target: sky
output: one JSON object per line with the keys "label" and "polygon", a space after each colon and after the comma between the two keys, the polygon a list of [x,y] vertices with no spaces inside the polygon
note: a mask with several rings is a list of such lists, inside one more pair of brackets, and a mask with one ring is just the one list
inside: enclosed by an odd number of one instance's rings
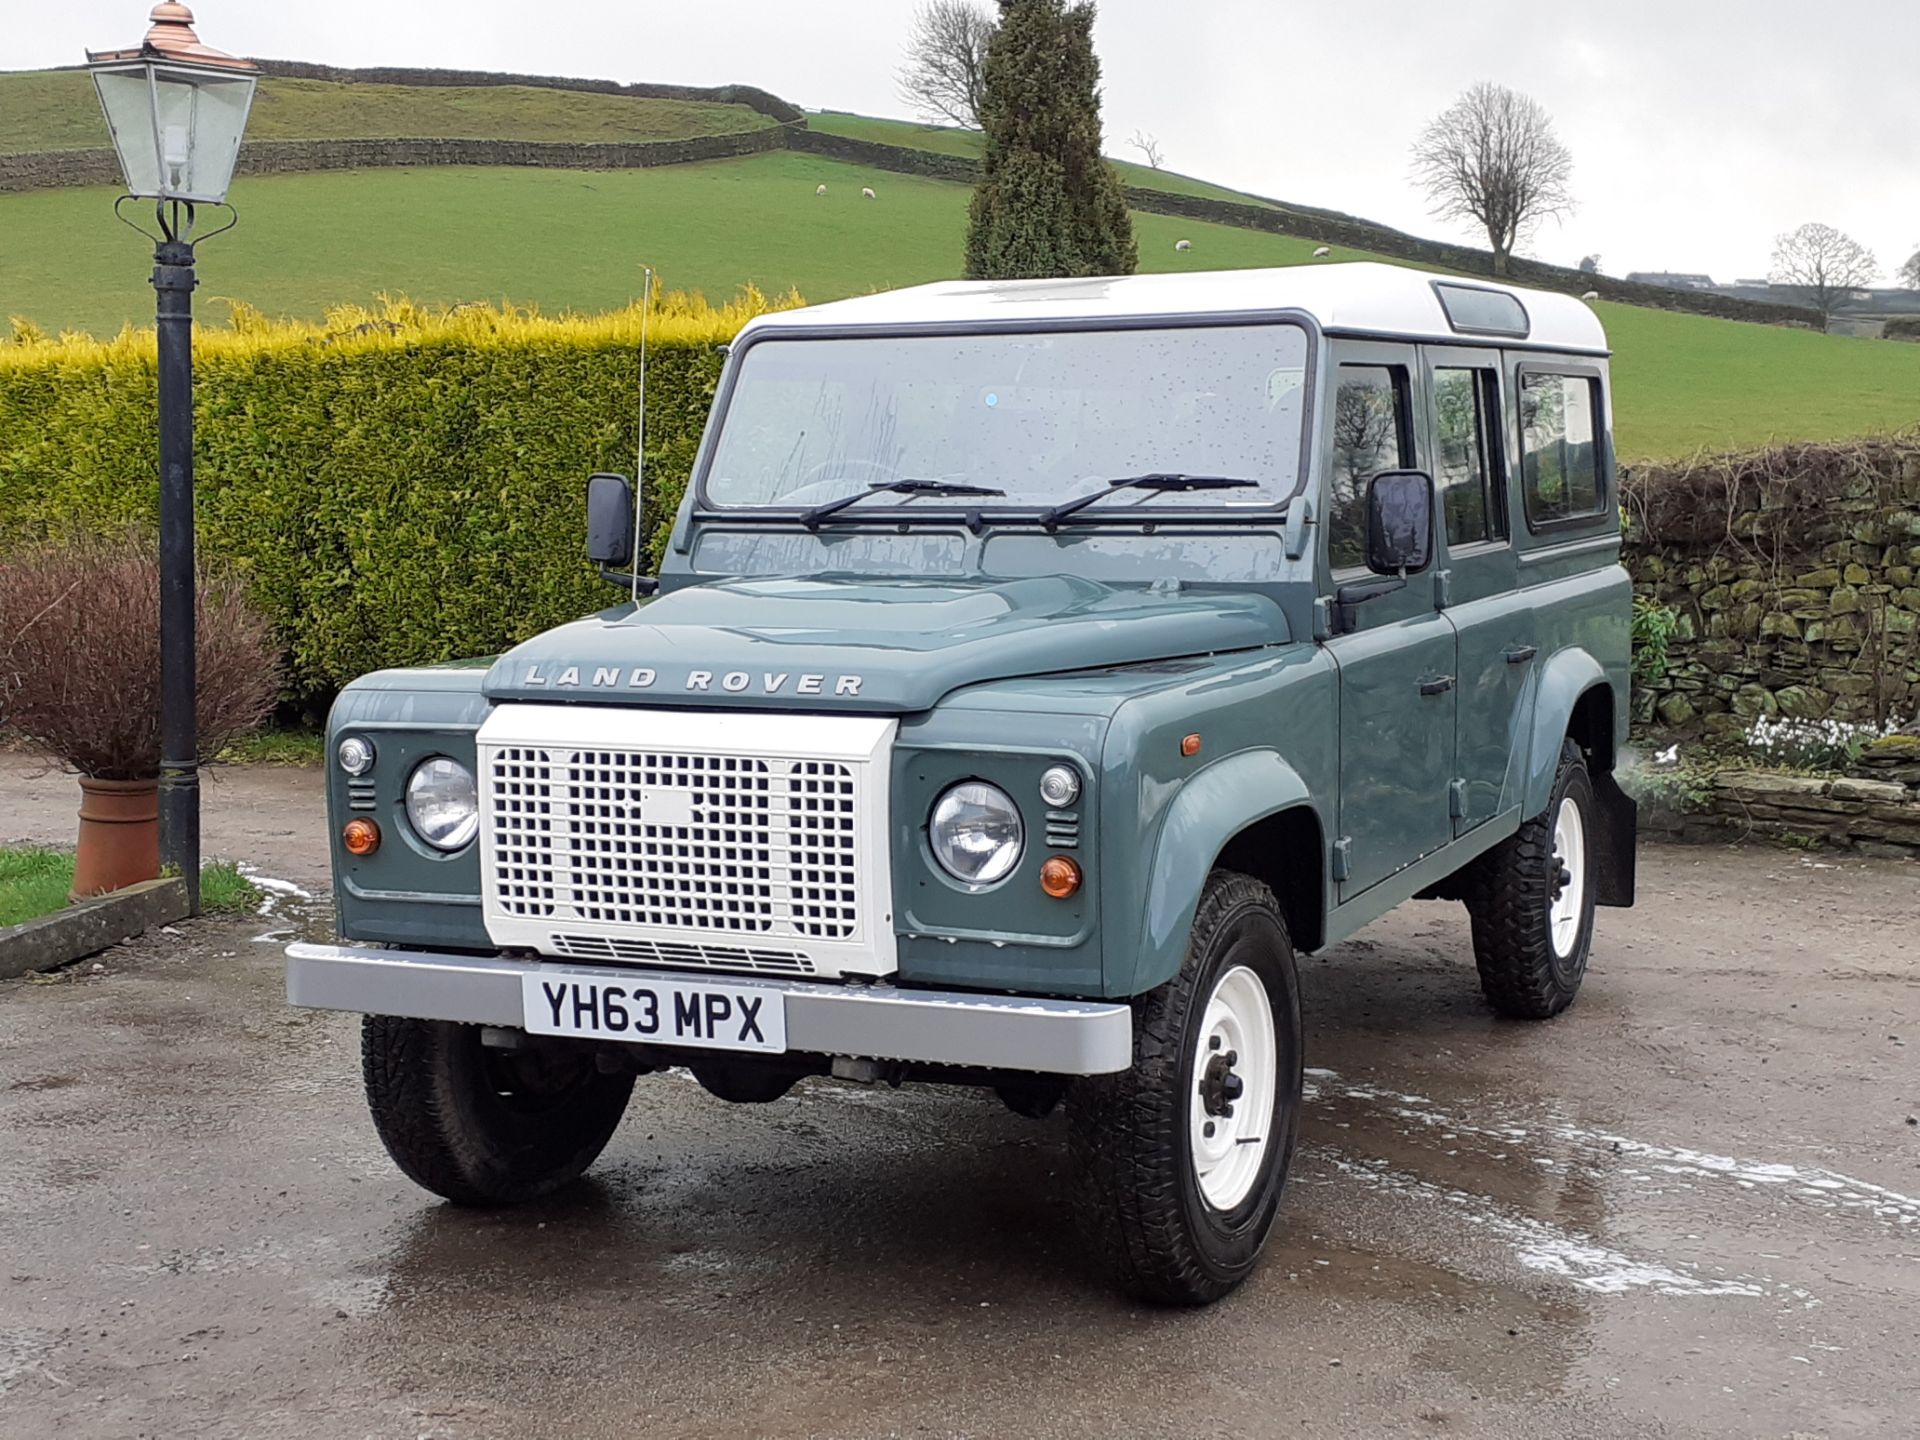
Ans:
{"label": "sky", "polygon": [[[1463,240],[1471,233],[1434,218],[1409,176],[1408,149],[1424,124],[1474,81],[1493,80],[1530,94],[1547,108],[1575,159],[1576,213],[1544,224],[1522,251],[1561,264],[1595,252],[1609,275],[1644,269],[1704,272],[1723,282],[1766,274],[1775,236],[1809,220],[1836,225],[1873,249],[1886,275],[1920,247],[1920,95],[1911,72],[1920,48],[1920,2],[1906,0],[1612,0],[1605,6],[1392,0],[1101,0],[1096,25],[1109,151],[1136,159],[1123,143],[1138,130],[1158,139],[1167,168],[1283,200],[1338,209],[1424,235]],[[542,0],[330,0],[318,6],[275,0],[198,0],[194,7],[202,40],[235,53],[355,66],[407,64],[693,84],[752,83],[806,107],[905,117],[895,81],[911,0]],[[146,27],[142,0],[7,1],[0,70],[77,62],[84,50],[134,42]]]}

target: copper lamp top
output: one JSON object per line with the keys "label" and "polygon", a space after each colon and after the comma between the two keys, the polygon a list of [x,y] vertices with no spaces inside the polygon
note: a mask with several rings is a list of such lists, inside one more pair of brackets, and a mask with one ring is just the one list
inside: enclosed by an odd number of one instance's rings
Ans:
{"label": "copper lamp top", "polygon": [[151,12],[151,27],[139,48],[89,53],[89,60],[94,63],[145,60],[161,60],[247,71],[258,69],[252,62],[206,46],[198,38],[193,28],[193,16],[188,6],[175,0],[162,0]]}

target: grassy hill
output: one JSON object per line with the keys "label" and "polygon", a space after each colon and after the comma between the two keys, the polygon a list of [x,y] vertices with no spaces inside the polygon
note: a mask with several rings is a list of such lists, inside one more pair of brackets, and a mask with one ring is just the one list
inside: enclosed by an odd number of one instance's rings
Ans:
{"label": "grassy hill", "polygon": [[[269,76],[261,80],[248,127],[248,139],[283,140],[303,139],[472,138],[529,141],[626,142],[738,133],[776,123],[744,105],[610,95],[525,86],[416,86],[328,81]],[[0,73],[0,153],[103,147],[111,143],[91,80],[83,71]]]}
{"label": "grassy hill", "polygon": [[[242,178],[233,189],[244,223],[202,251],[201,314],[217,324],[224,296],[276,313],[316,317],[332,304],[393,292],[433,303],[500,298],[553,311],[612,309],[638,294],[642,264],[653,264],[667,284],[725,297],[744,282],[821,301],[957,274],[969,190],[949,182],[871,171],[821,157],[779,152],[736,160],[649,170],[425,169]],[[1606,303],[1597,306],[1616,348],[1617,420],[1623,455],[1646,457],[1775,440],[1829,438],[1920,423],[1920,346],[1857,340]],[[248,133],[257,138],[416,136],[588,140],[680,138],[770,124],[747,107],[515,87],[422,88],[269,78]],[[112,190],[94,187],[0,196],[10,243],[0,250],[0,320],[15,314],[46,329],[110,333],[152,317],[146,247],[111,220]],[[1221,269],[1308,262],[1317,240],[1136,213],[1143,270]],[[102,123],[84,74],[0,74],[0,150],[102,144]],[[855,138],[968,155],[980,147],[976,133],[844,115],[815,115],[812,128]],[[1122,165],[1132,183],[1235,201],[1255,198],[1166,172]],[[1382,258],[1336,248],[1333,259]]]}

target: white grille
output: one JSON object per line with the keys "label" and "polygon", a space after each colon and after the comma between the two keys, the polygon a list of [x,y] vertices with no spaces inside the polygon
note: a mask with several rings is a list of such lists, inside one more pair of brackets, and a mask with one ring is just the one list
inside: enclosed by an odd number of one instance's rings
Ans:
{"label": "white grille", "polygon": [[490,717],[480,736],[486,911],[495,940],[576,958],[804,973],[884,973],[891,968],[891,915],[869,915],[869,888],[886,911],[885,769],[874,763],[894,725],[872,719],[747,713],[709,714],[508,705]]}
{"label": "white grille", "polygon": [[796,952],[753,947],[696,943],[659,942],[596,936],[556,934],[551,937],[554,954],[577,959],[662,965],[675,968],[700,967],[747,970],[774,973],[808,975],[815,973],[815,964],[806,956]]}

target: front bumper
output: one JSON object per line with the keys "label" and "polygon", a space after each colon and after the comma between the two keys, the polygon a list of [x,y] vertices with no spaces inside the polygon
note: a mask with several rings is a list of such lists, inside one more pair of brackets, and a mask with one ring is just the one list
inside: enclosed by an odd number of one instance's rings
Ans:
{"label": "front bumper", "polygon": [[523,1026],[522,977],[529,973],[608,979],[639,974],[691,983],[724,979],[729,986],[762,989],[784,996],[789,1051],[1070,1075],[1112,1073],[1130,1068],[1133,1046],[1131,1011],[1125,1004],[901,989],[884,985],[853,986],[728,975],[723,976],[353,946],[298,943],[288,946],[288,1000],[295,1006],[515,1028]]}

